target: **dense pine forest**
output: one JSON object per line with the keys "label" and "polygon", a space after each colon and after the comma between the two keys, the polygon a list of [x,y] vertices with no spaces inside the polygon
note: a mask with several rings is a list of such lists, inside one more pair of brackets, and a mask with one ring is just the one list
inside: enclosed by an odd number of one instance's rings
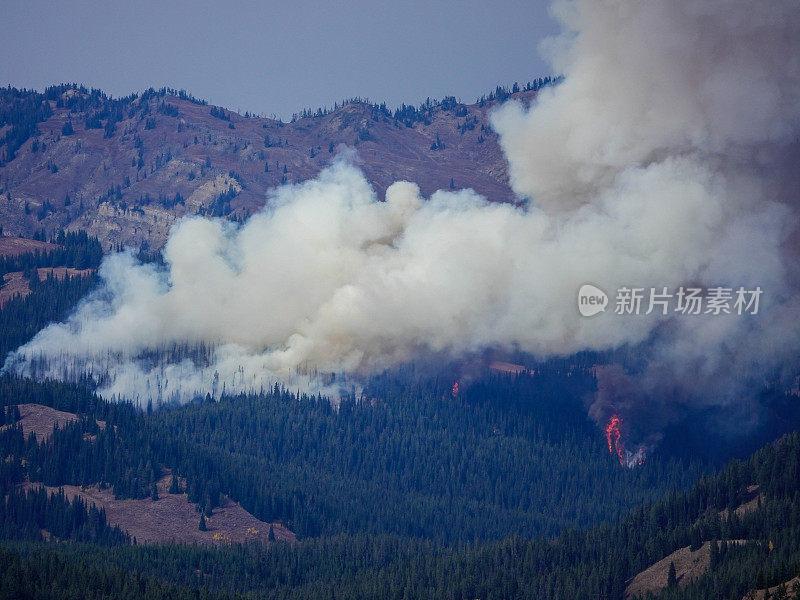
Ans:
{"label": "dense pine forest", "polygon": [[[93,394],[89,380],[72,384],[1,377],[0,390],[2,462],[0,466],[0,597],[191,598],[593,598],[622,599],[631,577],[678,549],[711,543],[709,571],[689,584],[664,588],[659,598],[741,598],[751,590],[781,584],[800,573],[800,435],[795,433],[717,471],[719,463],[678,455],[665,446],[636,469],[625,469],[606,450],[602,431],[587,418],[584,401],[596,386],[590,357],[539,363],[531,374],[512,375],[484,372],[466,377],[453,365],[412,364],[370,378],[359,392],[336,400],[302,395],[279,386],[257,395],[199,399],[185,406],[138,407],[126,402],[110,403]],[[99,484],[121,498],[150,498],[167,468],[183,483],[199,514],[211,516],[227,496],[264,522],[281,521],[299,536],[298,543],[247,543],[205,548],[183,545],[143,545],[107,520],[106,512],[77,498],[21,485],[27,481],[53,486]],[[0,310],[3,353],[13,349],[51,321],[63,317],[95,284],[94,277],[30,278],[31,295],[8,301]],[[3,263],[7,271],[49,266],[97,267],[101,254],[95,240],[75,233],[54,237],[58,251],[16,256]],[[43,441],[23,434],[17,406],[30,403],[78,415]],[[753,488],[760,491],[757,507],[746,513],[731,512],[752,497]]]}
{"label": "dense pine forest", "polygon": [[[361,597],[366,598],[621,598],[628,578],[675,549],[709,539],[712,544],[710,572],[688,586],[665,589],[662,598],[740,598],[756,586],[777,585],[791,578],[800,569],[800,436],[793,434],[755,454],[749,461],[735,461],[715,476],[702,478],[689,492],[669,493],[666,499],[632,511],[615,526],[607,525],[585,531],[567,530],[552,540],[510,537],[502,541],[443,545],[417,538],[382,535],[334,536],[307,540],[294,545],[243,545],[213,549],[180,546],[114,546],[109,552],[96,545],[61,544],[56,547],[30,542],[6,542],[8,549],[2,555],[7,592],[64,594],[90,584],[97,597],[132,597],[131,593],[150,594],[154,588],[195,597],[224,593],[259,598]],[[741,517],[723,512],[743,498],[748,483],[759,485],[767,498],[757,509]],[[69,578],[48,577],[54,567],[71,573]],[[727,540],[747,540],[739,544],[726,544]]]}
{"label": "dense pine forest", "polygon": [[[50,267],[65,267],[82,270],[98,268],[104,254],[97,239],[90,237],[84,232],[60,232],[52,237],[52,242],[57,245],[53,250],[29,252],[16,255],[0,256],[0,282],[7,273],[22,271],[32,293],[25,297],[15,296],[0,308],[0,353],[3,357],[29,339],[38,331],[51,322],[64,318],[80,299],[96,286],[95,275],[67,275],[60,282],[51,273],[42,281],[36,269]],[[38,238],[43,242],[45,237],[43,233]]]}
{"label": "dense pine forest", "polygon": [[[103,257],[102,247],[97,239],[89,236],[84,232],[69,232],[59,231],[57,235],[52,236],[50,243],[57,245],[52,250],[27,252],[21,254],[5,256],[0,256],[0,278],[11,271],[28,271],[35,268],[65,266],[81,270],[98,267]],[[45,236],[42,231],[35,239],[45,242]]]}
{"label": "dense pine forest", "polygon": [[7,428],[0,436],[5,448],[26,467],[20,469],[31,480],[53,486],[109,484],[120,497],[146,498],[161,475],[161,465],[186,478],[189,499],[210,515],[225,493],[263,521],[280,520],[302,537],[343,533],[389,533],[451,542],[501,538],[513,531],[526,537],[555,534],[566,526],[614,521],[636,505],[659,497],[672,488],[686,488],[701,472],[700,465],[655,458],[639,470],[625,471],[603,449],[604,440],[585,418],[578,402],[571,408],[558,405],[546,392],[566,388],[566,379],[580,387],[579,377],[489,378],[453,399],[441,381],[409,385],[385,381],[384,399],[375,405],[345,400],[335,408],[325,398],[300,397],[279,388],[264,396],[226,398],[147,414],[127,404],[108,404],[77,387],[58,383],[42,384],[7,378],[0,381],[2,403],[36,403],[87,417],[56,430],[45,445],[24,436],[19,428]]}

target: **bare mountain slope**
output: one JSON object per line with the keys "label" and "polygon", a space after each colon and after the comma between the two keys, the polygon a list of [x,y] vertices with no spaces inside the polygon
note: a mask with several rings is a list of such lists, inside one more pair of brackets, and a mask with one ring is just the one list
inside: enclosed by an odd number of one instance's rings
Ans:
{"label": "bare mountain slope", "polygon": [[[328,112],[308,113],[290,123],[241,115],[201,103],[184,94],[149,91],[139,96],[110,101],[101,92],[61,85],[42,94],[1,89],[0,116],[9,115],[0,129],[0,221],[4,234],[28,236],[40,229],[86,229],[108,248],[117,244],[160,247],[175,219],[186,214],[207,214],[240,219],[264,206],[269,188],[312,178],[329,163],[342,145],[355,149],[356,159],[380,197],[391,182],[404,179],[417,182],[426,196],[438,189],[471,187],[494,201],[511,201],[504,158],[488,122],[488,112],[498,101],[494,99],[467,106],[452,99],[391,111],[384,106],[355,100]],[[529,102],[536,92],[532,88],[511,96]],[[31,118],[27,131],[11,124],[14,119]]]}
{"label": "bare mountain slope", "polygon": [[[109,524],[118,526],[142,543],[168,543],[172,542],[205,545],[222,545],[257,540],[264,542],[270,541],[270,526],[276,541],[295,542],[295,534],[278,522],[266,523],[259,520],[235,502],[224,496],[222,505],[214,509],[212,516],[206,518],[206,530],[199,530],[200,514],[184,493],[174,494],[168,493],[172,475],[168,473],[157,482],[158,499],[117,499],[110,488],[101,489],[98,485],[86,486],[65,485],[60,487],[71,501],[76,497],[105,510]],[[22,489],[37,488],[43,484],[27,482],[21,485]],[[50,493],[57,493],[58,487],[44,486]]]}

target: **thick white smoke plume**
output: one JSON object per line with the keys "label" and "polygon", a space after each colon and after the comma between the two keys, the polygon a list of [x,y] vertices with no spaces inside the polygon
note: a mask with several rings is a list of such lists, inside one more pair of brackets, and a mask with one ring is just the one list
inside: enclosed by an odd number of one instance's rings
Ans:
{"label": "thick white smoke plume", "polygon": [[[392,184],[381,203],[357,168],[341,159],[311,182],[277,189],[264,210],[241,225],[195,217],[177,223],[164,250],[166,270],[139,264],[129,253],[109,256],[100,270],[105,285],[63,324],[52,325],[8,358],[5,368],[23,374],[71,376],[90,370],[101,382],[102,394],[143,400],[258,389],[278,380],[311,383],[313,372],[364,372],[411,358],[422,351],[466,352],[488,347],[518,348],[544,356],[650,341],[653,357],[637,393],[690,396],[683,383],[705,391],[704,382],[716,381],[719,402],[738,396],[749,378],[763,382],[766,371],[785,365],[799,343],[795,275],[787,268],[796,256],[797,182],[791,176],[800,128],[800,12],[793,0],[767,2],[670,0],[641,2],[587,0],[554,4],[566,32],[547,46],[564,82],[542,91],[530,108],[507,102],[492,118],[508,159],[513,189],[531,202],[523,208],[491,202],[470,191],[438,192],[426,200],[411,182]],[[620,287],[741,286],[764,289],[758,316],[615,315],[612,308],[593,318],[580,317],[576,304],[577,288],[590,281],[611,294]],[[204,367],[180,349],[198,345],[208,349]],[[601,417],[606,395],[591,409]]]}
{"label": "thick white smoke plume", "polygon": [[[630,241],[596,250],[602,258],[614,263],[610,279],[604,273],[591,279],[614,289],[619,285],[657,287],[687,285],[763,288],[761,314],[744,318],[678,316],[661,323],[647,322],[657,334],[648,350],[647,367],[634,378],[620,377],[617,369],[600,370],[600,391],[590,411],[599,422],[620,409],[657,423],[653,432],[673,416],[678,403],[728,404],[732,421],[745,430],[758,416],[745,397],[764,391],[765,380],[776,381],[795,371],[800,340],[800,308],[797,271],[800,180],[797,174],[800,152],[800,11],[793,1],[762,3],[735,0],[634,2],[588,1],[555,3],[554,10],[564,25],[564,35],[548,44],[555,66],[568,75],[558,88],[543,91],[532,111],[510,103],[496,115],[495,124],[507,154],[514,188],[568,228],[585,213],[611,222]],[[622,217],[608,208],[633,191],[637,208],[625,207]],[[642,322],[632,317],[617,323],[633,341]],[[628,268],[631,263],[642,269],[638,274]]]}

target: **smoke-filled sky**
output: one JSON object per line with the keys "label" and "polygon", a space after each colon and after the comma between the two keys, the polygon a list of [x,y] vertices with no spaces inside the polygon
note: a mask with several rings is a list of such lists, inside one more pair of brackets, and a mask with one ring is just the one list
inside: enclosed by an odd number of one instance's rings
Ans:
{"label": "smoke-filled sky", "polygon": [[0,85],[38,88],[73,81],[120,96],[152,87],[186,88],[191,94],[230,109],[278,116],[288,120],[294,113],[358,96],[395,105],[454,95],[469,103],[499,85],[509,86],[550,74],[535,50],[539,41],[557,29],[544,0],[485,2],[478,0],[396,0],[389,2],[358,0],[316,2],[305,0],[275,1],[140,0],[134,3],[68,0],[56,4],[40,0],[3,0],[0,4]]}
{"label": "smoke-filled sky", "polygon": [[[164,250],[166,269],[138,264],[129,253],[108,257],[101,270],[106,285],[64,324],[49,327],[8,360],[7,367],[21,373],[63,375],[64,370],[106,372],[101,393],[145,399],[257,388],[277,379],[298,382],[298,371],[314,368],[363,374],[431,351],[461,354],[485,348],[516,348],[546,356],[640,344],[646,365],[636,378],[609,368],[590,412],[598,421],[621,407],[631,411],[646,403],[650,413],[667,419],[684,404],[737,405],[759,394],[766,380],[794,374],[800,331],[797,271],[798,190],[795,169],[800,128],[800,14],[793,0],[768,2],[665,0],[642,3],[611,0],[554,3],[564,31],[546,47],[564,82],[544,90],[530,108],[507,102],[491,117],[508,160],[513,189],[528,202],[519,206],[497,204],[470,191],[442,191],[423,199],[413,182],[397,182],[380,199],[345,154],[315,180],[275,190],[263,211],[242,225],[195,217],[177,223]],[[578,288],[588,281],[611,293],[624,286],[677,290],[681,286],[763,289],[758,314],[618,315],[611,309],[588,319],[579,315],[576,302]],[[152,353],[179,344],[201,344],[214,349],[208,367]]]}

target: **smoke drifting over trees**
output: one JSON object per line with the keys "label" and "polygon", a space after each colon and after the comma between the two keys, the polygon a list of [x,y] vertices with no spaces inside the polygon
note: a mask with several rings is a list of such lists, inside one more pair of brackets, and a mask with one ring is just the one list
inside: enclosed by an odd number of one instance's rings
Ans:
{"label": "smoke drifting over trees", "polygon": [[[623,387],[626,406],[649,402],[659,419],[669,419],[676,403],[729,403],[762,390],[766,376],[779,379],[799,348],[797,274],[798,216],[796,163],[800,125],[800,18],[794,2],[668,1],[641,3],[588,0],[553,4],[565,33],[545,46],[564,82],[542,90],[530,109],[509,101],[494,114],[515,192],[531,201],[524,207],[494,204],[470,191],[441,191],[426,200],[413,183],[396,182],[381,203],[357,168],[341,157],[316,180],[275,190],[264,210],[240,226],[216,219],[190,218],[177,223],[164,250],[165,268],[141,264],[128,252],[107,257],[100,271],[105,284],[64,323],[50,326],[8,358],[5,368],[18,373],[64,377],[92,371],[105,396],[153,399],[256,390],[280,379],[306,389],[317,385],[307,373],[313,370],[364,373],[435,350],[459,354],[488,347],[517,348],[543,356],[646,343],[648,363],[641,373],[606,382],[590,412],[601,421],[617,401],[614,386]],[[592,318],[581,318],[576,307],[577,290],[589,281],[611,294],[620,287],[762,287],[759,315],[617,315],[610,309]],[[197,345],[211,350],[202,365],[176,352],[165,355],[158,350]]]}

